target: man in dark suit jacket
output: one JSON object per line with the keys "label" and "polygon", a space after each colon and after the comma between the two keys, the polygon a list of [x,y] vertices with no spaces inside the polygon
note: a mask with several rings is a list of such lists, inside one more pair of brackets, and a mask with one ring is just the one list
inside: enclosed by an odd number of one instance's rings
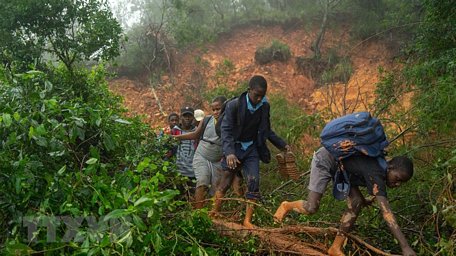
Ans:
{"label": "man in dark suit jacket", "polygon": [[267,147],[266,140],[270,140],[272,144],[281,150],[290,150],[290,146],[272,131],[270,125],[270,106],[265,96],[267,91],[267,82],[264,77],[256,75],[250,79],[248,90],[240,95],[237,99],[229,101],[226,106],[224,116],[221,122],[221,134],[224,158],[222,160],[222,166],[223,172],[222,177],[216,189],[213,214],[217,214],[221,208],[222,199],[230,186],[233,179],[237,173],[243,171],[244,176],[247,180],[247,190],[246,197],[250,203],[247,203],[245,218],[243,224],[249,228],[253,228],[251,221],[253,213],[253,203],[260,198],[259,187],[259,160],[269,164],[271,158],[269,149]]}

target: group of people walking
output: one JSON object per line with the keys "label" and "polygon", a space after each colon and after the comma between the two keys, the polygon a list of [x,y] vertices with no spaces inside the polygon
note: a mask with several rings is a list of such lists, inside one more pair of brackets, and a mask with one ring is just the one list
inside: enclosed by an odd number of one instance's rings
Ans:
{"label": "group of people walking", "polygon": [[[246,195],[246,209],[243,225],[247,228],[256,228],[252,223],[255,203],[261,198],[260,189],[260,161],[268,164],[271,160],[271,154],[266,143],[268,140],[281,151],[291,151],[291,147],[271,129],[270,106],[266,96],[267,90],[267,81],[263,76],[255,75],[250,79],[247,90],[238,97],[228,100],[223,96],[216,97],[210,105],[213,114],[206,116],[196,115],[198,123],[195,127],[195,111],[190,107],[182,107],[180,115],[174,113],[168,116],[170,134],[181,142],[175,152],[177,168],[180,174],[189,178],[188,187],[195,187],[193,208],[203,208],[208,194],[214,197],[211,213],[214,216],[219,216],[225,194],[231,186],[238,195]],[[416,255],[407,242],[397,223],[386,196],[386,187],[394,188],[409,180],[413,174],[413,163],[406,157],[397,157],[385,162],[383,156],[373,157],[362,149],[344,158],[334,155],[332,151],[322,147],[316,151],[312,160],[307,200],[300,200],[292,202],[283,201],[273,216],[276,221],[281,222],[289,211],[293,211],[304,214],[313,214],[317,212],[322,197],[330,180],[334,180],[336,173],[341,170],[348,174],[346,182],[351,185],[345,190],[348,207],[342,217],[339,231],[329,251],[329,255],[344,255],[342,248],[347,234],[352,227],[362,207],[370,205],[372,201],[365,199],[359,189],[360,186],[367,187],[367,192],[374,197],[390,230],[401,246],[403,255]],[[241,184],[245,179],[245,185]]]}

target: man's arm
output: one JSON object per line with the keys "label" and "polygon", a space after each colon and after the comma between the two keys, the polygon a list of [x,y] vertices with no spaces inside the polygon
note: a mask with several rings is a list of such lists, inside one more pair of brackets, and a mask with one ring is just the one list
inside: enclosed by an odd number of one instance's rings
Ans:
{"label": "man's arm", "polygon": [[280,150],[291,150],[291,149],[287,143],[272,130],[270,130],[269,136],[268,138],[271,143],[277,148]]}
{"label": "man's arm", "polygon": [[417,255],[409,245],[404,235],[401,231],[389,204],[389,202],[386,197],[382,196],[376,196],[377,202],[382,212],[382,215],[392,233],[401,246],[403,256],[404,255]]}
{"label": "man's arm", "polygon": [[203,124],[204,118],[199,124],[196,130],[192,132],[187,133],[178,135],[174,135],[173,137],[179,140],[195,140],[199,139],[202,133],[204,133],[203,128]]}
{"label": "man's arm", "polygon": [[271,129],[270,118],[270,106],[269,104],[265,104],[264,107],[265,107],[267,123],[266,122],[267,127],[266,132],[267,130],[267,138],[274,146],[280,150],[284,150],[285,149],[290,150],[288,146],[287,148],[287,143],[280,137]]}

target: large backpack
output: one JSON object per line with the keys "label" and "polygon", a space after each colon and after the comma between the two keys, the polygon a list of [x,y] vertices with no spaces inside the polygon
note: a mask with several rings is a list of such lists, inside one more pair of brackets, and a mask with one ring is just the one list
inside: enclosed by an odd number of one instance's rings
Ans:
{"label": "large backpack", "polygon": [[331,121],[325,126],[320,135],[321,143],[337,160],[339,167],[333,178],[333,196],[339,200],[343,200],[349,195],[350,189],[350,179],[342,164],[342,159],[355,155],[365,155],[376,158],[379,164],[386,173],[387,167],[384,148],[389,144],[386,138],[383,127],[378,119],[373,117],[367,112],[360,112],[346,115]]}
{"label": "large backpack", "polygon": [[221,126],[225,113],[226,106],[229,102],[234,101],[235,101],[234,108],[235,106],[234,111],[236,114],[237,125],[240,126],[240,118],[238,112],[237,114],[239,107],[239,101],[238,97],[234,97],[228,100],[223,103],[220,112],[219,117],[215,126],[215,130],[217,135],[220,137],[221,137]]}
{"label": "large backpack", "polygon": [[386,163],[384,159],[385,153],[384,149],[389,144],[386,137],[383,127],[378,119],[373,117],[367,112],[359,112],[357,113],[349,114],[333,120],[331,121],[325,126],[320,135],[321,143],[338,161],[356,154],[366,155],[371,157],[378,158],[381,166],[386,172]]}

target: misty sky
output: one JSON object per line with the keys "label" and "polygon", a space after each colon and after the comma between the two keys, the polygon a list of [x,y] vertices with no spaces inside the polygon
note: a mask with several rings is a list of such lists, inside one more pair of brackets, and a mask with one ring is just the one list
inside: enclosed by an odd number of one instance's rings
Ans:
{"label": "misty sky", "polygon": [[132,6],[129,0],[108,0],[108,4],[109,4],[115,17],[118,19],[121,24],[123,28],[128,28],[132,26],[138,20],[139,16],[139,15],[138,11],[134,12],[130,11]]}

